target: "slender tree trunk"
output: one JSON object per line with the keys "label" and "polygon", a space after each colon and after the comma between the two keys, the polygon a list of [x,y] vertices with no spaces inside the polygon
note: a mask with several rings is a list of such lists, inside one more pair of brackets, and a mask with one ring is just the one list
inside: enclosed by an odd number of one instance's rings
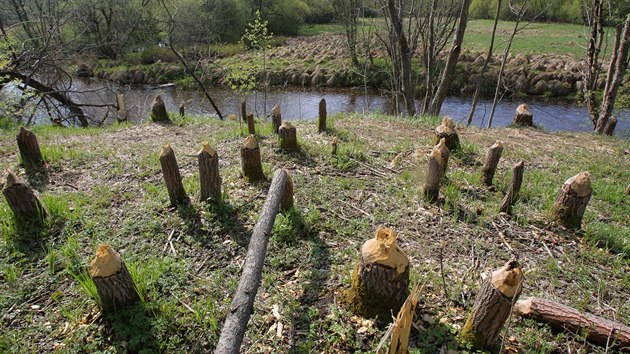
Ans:
{"label": "slender tree trunk", "polygon": [[492,181],[500,159],[503,149],[503,145],[502,141],[498,140],[490,147],[486,155],[486,156],[482,171],[482,175],[481,178],[482,184],[488,187],[492,186]]}
{"label": "slender tree trunk", "polygon": [[603,8],[603,4],[601,0],[593,0],[591,7],[593,11],[591,21],[591,34],[589,40],[587,51],[587,63],[584,75],[584,96],[586,105],[590,115],[594,129],[597,123],[598,112],[598,108],[595,102],[595,92],[598,86],[601,64],[599,60],[599,56],[604,37],[603,24],[604,15]]}
{"label": "slender tree trunk", "polygon": [[404,32],[403,25],[402,6],[397,7],[394,0],[387,0],[387,7],[390,18],[399,50],[400,56],[400,69],[402,93],[405,102],[408,115],[411,116],[415,115],[414,93],[412,79],[412,70],[411,66],[412,52]]}
{"label": "slender tree trunk", "polygon": [[319,133],[325,132],[327,128],[327,110],[326,99],[322,98],[319,103],[318,110],[319,116],[318,114],[318,119],[317,124]]}

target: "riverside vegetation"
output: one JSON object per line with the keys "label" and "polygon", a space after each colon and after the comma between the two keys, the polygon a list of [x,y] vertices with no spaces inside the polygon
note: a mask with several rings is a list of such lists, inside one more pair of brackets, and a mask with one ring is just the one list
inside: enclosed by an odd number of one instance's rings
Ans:
{"label": "riverside vegetation", "polygon": [[[603,317],[629,324],[630,252],[629,201],[626,189],[630,176],[630,144],[627,140],[584,133],[551,134],[534,128],[458,129],[462,148],[451,156],[439,206],[425,204],[421,193],[427,156],[432,148],[433,129],[441,119],[429,117],[406,118],[358,114],[329,116],[327,132],[320,135],[314,122],[296,122],[300,151],[282,152],[268,122],[257,122],[264,174],[270,178],[273,168],[286,168],[292,175],[296,206],[276,217],[261,283],[242,349],[258,352],[371,352],[385,333],[373,320],[353,315],[340,296],[349,287],[361,244],[382,224],[397,231],[399,247],[410,257],[412,283],[425,284],[411,341],[412,351],[433,353],[458,347],[457,337],[479,289],[481,275],[504,265],[514,251],[525,273],[523,296],[543,296]],[[45,172],[27,174],[21,166],[15,139],[18,128],[6,123],[0,132],[0,171],[12,171],[37,189],[48,214],[45,227],[34,234],[18,230],[4,198],[0,203],[0,352],[115,352],[212,352],[237,284],[251,232],[270,181],[249,184],[240,177],[239,147],[247,128],[234,121],[172,115],[174,125],[140,124],[81,129],[34,126],[46,164]],[[87,267],[99,243],[108,242],[121,253],[138,288],[142,301],[107,319],[101,316]],[[512,316],[500,338],[505,352],[604,352],[606,348],[591,346],[581,333],[556,332],[533,321]],[[564,181],[582,170],[590,171],[593,190],[581,230],[572,233],[550,222],[550,208]],[[198,203],[200,193],[195,153],[205,139],[218,152],[223,183],[222,203]],[[191,204],[175,209],[169,207],[169,198],[160,173],[159,152],[164,143],[170,143],[176,154]],[[514,164],[522,158],[526,165],[522,191],[510,217],[497,213]],[[486,149],[499,139],[505,145],[492,190],[480,185],[481,167]],[[337,154],[331,156],[331,142],[336,138]]]}

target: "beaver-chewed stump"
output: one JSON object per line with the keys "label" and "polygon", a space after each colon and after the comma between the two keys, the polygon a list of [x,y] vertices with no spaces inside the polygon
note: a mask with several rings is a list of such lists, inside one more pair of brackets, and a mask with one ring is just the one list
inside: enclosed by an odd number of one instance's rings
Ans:
{"label": "beaver-chewed stump", "polygon": [[338,141],[337,137],[333,137],[331,145],[332,147],[331,154],[333,155],[337,155],[338,145]]}
{"label": "beaver-chewed stump", "polygon": [[7,202],[15,217],[16,226],[21,229],[26,229],[30,227],[39,227],[43,226],[47,213],[34,192],[30,186],[19,180],[13,173],[9,173],[2,192]]}
{"label": "beaver-chewed stump", "polygon": [[300,150],[297,141],[297,136],[296,129],[290,122],[284,121],[278,131],[280,139],[280,147],[284,150],[291,151],[295,151]]}
{"label": "beaver-chewed stump", "polygon": [[554,221],[563,226],[570,229],[575,229],[580,228],[585,210],[591,197],[592,191],[590,180],[590,173],[585,171],[578,174],[570,178],[565,182],[554,203],[552,209],[552,217]]}
{"label": "beaver-chewed stump", "polygon": [[280,107],[277,103],[272,109],[271,115],[272,119],[272,122],[274,133],[278,134],[279,130],[280,127],[282,123]]}
{"label": "beaver-chewed stump", "polygon": [[157,95],[152,103],[151,114],[151,118],[153,122],[162,123],[172,123],[169,117],[163,100],[160,95]]}
{"label": "beaver-chewed stump", "polygon": [[207,141],[202,142],[202,148],[198,153],[199,174],[201,191],[200,200],[204,202],[211,198],[214,201],[219,201],[221,198],[221,179],[219,171],[219,160],[217,152],[209,145]]}
{"label": "beaver-chewed stump", "polygon": [[434,150],[438,151],[442,159],[442,177],[444,177],[447,171],[447,166],[450,155],[450,151],[449,150],[446,146],[445,139],[441,138],[438,143],[434,148]]}
{"label": "beaver-chewed stump", "polygon": [[256,134],[255,127],[255,121],[253,113],[249,113],[248,115],[247,113],[246,120],[248,129],[248,133],[251,135],[255,135]]}
{"label": "beaver-chewed stump", "polygon": [[533,114],[528,110],[528,106],[526,104],[522,104],[517,107],[515,115],[512,123],[514,126],[518,126],[522,127],[525,126],[529,126],[529,127],[533,126]]}
{"label": "beaver-chewed stump", "polygon": [[460,148],[460,143],[459,139],[454,123],[450,117],[446,116],[443,119],[441,124],[435,129],[435,133],[434,144],[437,144],[443,137],[445,140],[445,145],[451,152]]}
{"label": "beaver-chewed stump", "polygon": [[327,128],[327,108],[326,101],[323,97],[319,102],[318,113],[318,119],[317,124],[319,134],[320,133],[325,132]]}
{"label": "beaver-chewed stump", "polygon": [[352,277],[352,285],[347,294],[347,299],[349,303],[358,314],[368,318],[378,317],[381,322],[389,322],[393,314],[397,313],[407,297],[409,292],[408,288],[410,267],[408,257],[401,251],[396,242],[396,235],[393,230],[386,228],[379,228],[376,232],[375,238],[368,240],[363,244],[359,260]]}
{"label": "beaver-chewed stump", "polygon": [[188,202],[188,198],[184,188],[176,159],[175,154],[169,143],[163,146],[159,160],[162,168],[163,176],[168,192],[171,206],[177,206]]}
{"label": "beaver-chewed stump", "polygon": [[254,135],[249,135],[242,144],[240,149],[242,166],[242,176],[250,182],[257,182],[265,179],[262,167],[260,150],[258,142],[256,140]]}
{"label": "beaver-chewed stump", "polygon": [[438,202],[441,180],[444,169],[443,166],[444,162],[441,153],[435,147],[432,151],[428,159],[427,171],[425,177],[425,182],[423,191],[426,202],[433,203]]}
{"label": "beaver-chewed stump", "polygon": [[522,183],[523,176],[524,170],[524,161],[522,160],[514,165],[513,168],[512,177],[506,193],[503,199],[499,210],[510,215],[512,211],[512,207],[518,199],[518,197]]}
{"label": "beaver-chewed stump", "polygon": [[130,274],[126,267],[124,262],[119,254],[106,244],[101,244],[98,249],[95,257],[90,264],[90,274],[94,282],[99,296],[101,309],[104,314],[111,314],[127,306],[138,302],[140,298],[137,292]]}
{"label": "beaver-chewed stump", "polygon": [[16,138],[19,151],[20,151],[20,155],[23,166],[28,170],[35,169],[41,169],[44,165],[44,161],[36,135],[31,131],[21,127],[19,132]]}
{"label": "beaver-chewed stump", "polygon": [[470,315],[462,330],[460,339],[464,342],[470,343],[474,349],[480,350],[489,348],[494,345],[507,319],[511,312],[513,302],[517,300],[520,294],[522,288],[523,274],[517,259],[511,259],[504,267],[492,273],[492,275],[485,280],[480,289],[475,301]]}
{"label": "beaver-chewed stump", "polygon": [[487,152],[482,170],[481,180],[482,184],[488,187],[492,186],[493,178],[503,151],[503,145],[502,141],[498,140],[490,148]]}

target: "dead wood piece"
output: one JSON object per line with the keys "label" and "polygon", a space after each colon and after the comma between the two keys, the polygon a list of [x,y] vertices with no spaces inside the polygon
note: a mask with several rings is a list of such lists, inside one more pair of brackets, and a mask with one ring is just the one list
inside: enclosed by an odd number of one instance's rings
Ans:
{"label": "dead wood piece", "polygon": [[319,133],[325,132],[327,128],[327,114],[326,99],[322,98],[319,103],[319,111],[318,120],[317,124]]}
{"label": "dead wood piece", "polygon": [[581,227],[582,219],[587,205],[591,197],[592,191],[590,180],[590,173],[586,172],[582,172],[570,178],[565,182],[554,203],[552,209],[552,217],[557,223],[567,228],[576,229]]}
{"label": "dead wood piece", "polygon": [[275,133],[278,134],[279,130],[280,127],[282,123],[280,107],[277,103],[272,109],[271,115],[272,117],[272,122],[273,128]]}
{"label": "dead wood piece", "polygon": [[138,302],[140,299],[130,274],[125,264],[120,255],[107,244],[101,244],[97,250],[96,255],[90,264],[90,274],[96,286],[100,301],[100,305],[104,314],[110,314],[127,306]]}
{"label": "dead wood piece", "polygon": [[526,104],[522,104],[517,107],[514,119],[513,120],[513,125],[522,127],[523,126],[529,126],[529,127],[533,126],[533,114],[528,110],[528,106]]}
{"label": "dead wood piece", "polygon": [[127,121],[128,117],[127,116],[127,112],[125,96],[123,93],[118,93],[117,96],[117,106],[118,116],[117,118],[118,122],[123,122]]}
{"label": "dead wood piece", "polygon": [[337,154],[338,146],[338,142],[337,137],[334,137],[332,141],[332,155],[336,155]]}
{"label": "dead wood piece", "polygon": [[184,117],[185,113],[185,104],[182,102],[179,107],[179,111],[180,117]]}
{"label": "dead wood piece", "polygon": [[435,129],[435,133],[434,144],[437,144],[443,137],[445,140],[445,145],[451,152],[456,150],[460,148],[460,143],[459,139],[454,123],[450,117],[446,116],[443,119],[441,124]]}
{"label": "dead wood piece", "polygon": [[209,145],[207,141],[202,142],[202,149],[197,153],[200,175],[201,194],[200,198],[201,202],[211,199],[218,202],[221,198],[221,178],[219,172],[219,160],[217,152]]}
{"label": "dead wood piece", "polygon": [[246,102],[244,99],[241,103],[241,121],[246,121],[247,117]]}
{"label": "dead wood piece", "polygon": [[500,212],[504,212],[511,215],[512,207],[518,199],[518,196],[522,182],[524,170],[524,162],[522,160],[513,166],[512,172],[512,176],[507,192],[502,201],[500,208]]}
{"label": "dead wood piece", "polygon": [[41,169],[44,165],[44,161],[38,142],[36,135],[31,131],[21,127],[19,132],[16,138],[19,151],[20,151],[21,160],[23,165],[27,170],[34,169]]}
{"label": "dead wood piece", "polygon": [[157,95],[154,100],[152,104],[151,113],[151,118],[153,122],[164,123],[172,123],[169,117],[166,109],[165,104],[161,96],[162,95]]}
{"label": "dead wood piece", "polygon": [[481,180],[484,185],[489,187],[493,185],[492,184],[493,178],[501,156],[503,149],[503,144],[501,140],[497,140],[490,148],[486,154],[485,161],[483,166]]}
{"label": "dead wood piece", "polygon": [[254,135],[256,134],[255,129],[255,122],[253,113],[249,113],[246,117],[248,129],[248,133],[252,135]]}
{"label": "dead wood piece", "polygon": [[247,179],[250,182],[254,182],[262,180],[265,178],[262,167],[260,149],[254,135],[249,135],[242,144],[240,149],[241,153],[242,171],[243,177]]}
{"label": "dead wood piece", "polygon": [[278,131],[280,139],[280,144],[281,148],[285,150],[294,151],[299,150],[299,145],[298,147],[296,129],[292,124],[287,121],[283,122]]}
{"label": "dead wood piece", "polygon": [[447,170],[447,166],[450,155],[450,151],[449,150],[446,146],[445,139],[441,138],[438,143],[434,148],[434,150],[438,151],[438,152],[442,158],[443,163],[442,166],[443,170],[442,172],[442,176],[445,176]]}
{"label": "dead wood piece", "polygon": [[163,146],[160,157],[160,162],[164,179],[168,192],[171,206],[175,206],[187,203],[188,199],[184,188],[176,159],[175,154],[169,143]]}
{"label": "dead wood piece", "polygon": [[441,154],[437,150],[433,150],[429,156],[428,161],[427,170],[425,179],[424,190],[424,196],[427,201],[431,203],[437,202],[439,195],[440,186],[443,168],[443,162]]}
{"label": "dead wood piece", "polygon": [[513,302],[519,297],[522,287],[523,275],[519,264],[516,259],[511,259],[504,267],[492,273],[482,285],[477,296],[471,312],[466,323],[463,328],[461,334],[462,341],[469,343],[476,349],[482,350],[490,348],[496,341],[511,311]]}
{"label": "dead wood piece", "polygon": [[4,187],[2,192],[7,202],[15,217],[16,225],[19,229],[26,229],[30,227],[40,227],[44,225],[44,221],[47,215],[45,210],[35,193],[28,185],[18,179],[13,173],[9,173]]}
{"label": "dead wood piece", "polygon": [[389,354],[404,354],[408,353],[409,339],[412,324],[416,309],[422,289],[416,284],[400,310],[393,325],[389,350]]}
{"label": "dead wood piece", "polygon": [[521,316],[528,317],[548,324],[554,329],[563,331],[567,330],[575,333],[586,334],[586,339],[595,344],[608,347],[630,350],[630,327],[621,323],[613,321],[587,313],[583,313],[576,309],[551,300],[537,297],[533,297],[520,300],[514,305],[514,311]]}
{"label": "dead wood piece", "polygon": [[613,116],[608,120],[608,121],[604,129],[604,134],[609,135],[607,136],[612,136],[616,127],[617,122],[617,118]]}

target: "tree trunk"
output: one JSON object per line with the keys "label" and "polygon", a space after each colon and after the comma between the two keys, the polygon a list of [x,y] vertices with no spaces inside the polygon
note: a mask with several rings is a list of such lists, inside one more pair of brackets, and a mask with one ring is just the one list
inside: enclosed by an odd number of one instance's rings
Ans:
{"label": "tree trunk", "polygon": [[524,161],[522,160],[513,166],[513,171],[511,180],[506,194],[502,201],[500,208],[500,212],[504,212],[511,215],[512,207],[518,198],[518,196],[522,182],[523,175],[524,171]]}
{"label": "tree trunk", "polygon": [[254,135],[256,134],[255,129],[255,122],[253,113],[249,113],[246,118],[247,120],[248,132],[250,135]]}
{"label": "tree trunk", "polygon": [[400,86],[405,103],[408,115],[412,117],[416,113],[415,108],[411,61],[413,52],[405,35],[404,26],[404,21],[400,7],[396,4],[394,0],[387,0],[387,9],[393,31],[389,34],[394,36],[394,41],[397,49],[391,49],[397,52],[393,57],[398,57],[400,63],[399,67],[400,81]]}
{"label": "tree trunk", "polygon": [[188,202],[188,198],[185,191],[174,152],[169,143],[163,146],[160,157],[159,157],[164,179],[168,192],[171,206],[177,206]]}
{"label": "tree trunk", "polygon": [[396,234],[393,230],[386,228],[378,228],[376,232],[375,238],[368,240],[363,244],[358,264],[352,276],[352,285],[347,294],[347,299],[356,312],[362,316],[370,318],[377,317],[380,322],[386,323],[390,321],[392,312],[396,313],[400,309],[408,295],[410,265],[407,256],[401,251],[396,242]]}
{"label": "tree trunk", "polygon": [[442,175],[444,160],[443,162],[442,157],[438,151],[434,149],[431,153],[429,157],[428,162],[427,172],[425,178],[424,192],[424,196],[427,201],[431,203],[437,202],[439,196],[440,184]]}
{"label": "tree trunk", "polygon": [[221,179],[219,171],[219,159],[216,150],[209,146],[208,142],[204,141],[202,144],[202,148],[197,155],[198,158],[201,194],[200,198],[203,203],[209,199],[216,201],[221,200]]}
{"label": "tree trunk", "polygon": [[488,187],[492,186],[493,178],[501,156],[502,155],[503,145],[502,141],[498,140],[491,147],[486,154],[485,161],[483,166],[481,180],[483,185],[488,186]]}
{"label": "tree trunk", "polygon": [[528,106],[526,104],[522,104],[517,107],[516,111],[515,116],[512,123],[515,126],[529,126],[529,127],[533,126],[533,114],[528,110]]}
{"label": "tree trunk", "polygon": [[582,172],[566,180],[552,208],[553,219],[559,224],[567,228],[574,229],[580,228],[584,212],[592,194],[592,190],[590,180],[590,173],[586,172]]}
{"label": "tree trunk", "polygon": [[446,139],[442,137],[439,141],[438,145],[436,145],[433,149],[438,151],[443,161],[442,166],[443,164],[442,177],[446,176],[447,167],[450,155],[450,152],[445,143]]}
{"label": "tree trunk", "polygon": [[603,25],[604,16],[602,0],[593,0],[592,6],[591,33],[587,49],[587,60],[586,69],[584,72],[584,96],[586,105],[594,128],[597,126],[598,107],[595,103],[595,91],[599,85],[599,73],[601,68],[601,64],[599,58],[604,36]]}
{"label": "tree trunk", "polygon": [[618,322],[611,321],[591,314],[581,312],[576,309],[567,306],[547,299],[541,298],[533,297],[517,301],[514,307],[515,312],[524,317],[529,317],[548,324],[553,328],[560,331],[569,331],[586,335],[586,339],[591,342],[609,348],[613,348],[630,350],[630,327]]}
{"label": "tree trunk", "polygon": [[617,122],[617,118],[613,116],[609,119],[609,120],[604,130],[604,134],[609,135],[607,136],[612,136],[616,127]]}
{"label": "tree trunk", "polygon": [[332,141],[332,155],[337,155],[338,146],[338,142],[337,137],[334,137]]}
{"label": "tree trunk", "polygon": [[28,185],[23,182],[18,180],[15,174],[9,173],[2,192],[8,204],[14,215],[18,229],[25,230],[32,226],[37,227],[43,226],[47,213],[34,192]]}
{"label": "tree trunk", "polygon": [[481,350],[490,348],[496,341],[511,311],[513,302],[517,300],[520,294],[522,287],[523,275],[519,264],[515,259],[511,259],[504,267],[492,273],[482,285],[477,296],[470,315],[461,332],[461,341],[470,343],[474,349]]}
{"label": "tree trunk", "polygon": [[434,143],[438,143],[444,137],[446,146],[450,151],[454,151],[458,149],[460,144],[459,139],[454,123],[450,117],[444,117],[440,126],[436,127],[435,134]]}
{"label": "tree trunk", "polygon": [[100,304],[103,314],[107,315],[115,312],[127,306],[140,301],[140,297],[137,292],[131,276],[119,254],[106,244],[101,244],[98,249],[95,257],[90,264],[90,274],[95,284],[100,300]]}
{"label": "tree trunk", "polygon": [[241,121],[245,122],[247,119],[246,101],[244,99],[241,103]]}
{"label": "tree trunk", "polygon": [[278,134],[279,129],[282,123],[280,107],[277,103],[273,108],[271,113],[272,115],[272,122],[274,133]]}
{"label": "tree trunk", "polygon": [[23,166],[28,170],[35,169],[41,169],[44,165],[44,161],[38,142],[36,135],[31,131],[21,127],[19,133],[16,138]]}
{"label": "tree trunk", "polygon": [[163,100],[160,95],[157,95],[154,100],[152,104],[151,113],[151,118],[153,122],[162,123],[172,123],[169,117]]}
{"label": "tree trunk", "polygon": [[280,145],[282,149],[290,151],[295,151],[299,150],[296,134],[296,128],[292,124],[287,121],[284,121],[279,129]]}
{"label": "tree trunk", "polygon": [[185,113],[185,104],[182,102],[179,107],[179,111],[180,117],[184,117]]}
{"label": "tree trunk", "polygon": [[325,132],[327,128],[327,112],[326,99],[322,98],[319,103],[319,116],[317,124],[319,133]]}
{"label": "tree trunk", "polygon": [[243,177],[250,182],[254,182],[264,180],[265,177],[262,168],[260,149],[254,135],[249,135],[244,141],[241,146],[242,171]]}
{"label": "tree trunk", "polygon": [[118,122],[126,122],[128,118],[127,115],[127,110],[126,106],[125,95],[122,93],[118,93],[117,96],[117,106],[118,116],[117,118]]}

